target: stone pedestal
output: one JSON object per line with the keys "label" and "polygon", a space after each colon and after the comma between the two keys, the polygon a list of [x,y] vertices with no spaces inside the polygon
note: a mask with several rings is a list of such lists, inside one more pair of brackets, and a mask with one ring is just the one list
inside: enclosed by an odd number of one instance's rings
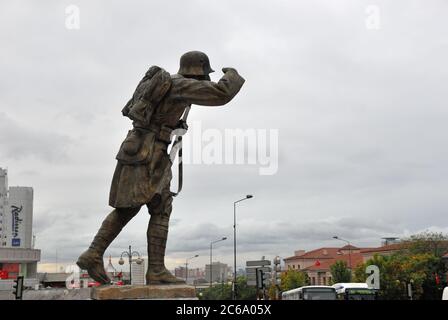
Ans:
{"label": "stone pedestal", "polygon": [[138,285],[116,286],[112,285],[108,286],[103,286],[92,288],[91,295],[91,299],[98,300],[112,300],[135,299],[153,299],[157,300],[172,299],[196,299],[195,289],[193,286],[183,285]]}

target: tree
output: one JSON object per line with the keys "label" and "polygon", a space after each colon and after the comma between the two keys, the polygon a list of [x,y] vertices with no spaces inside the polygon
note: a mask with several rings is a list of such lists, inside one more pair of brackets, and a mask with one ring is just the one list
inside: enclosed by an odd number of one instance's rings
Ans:
{"label": "tree", "polygon": [[[218,284],[211,287],[207,288],[202,291],[202,296],[199,296],[200,299],[207,300],[232,300],[232,285],[227,283],[226,284],[222,283],[223,284]],[[256,300],[256,288],[254,287],[247,286],[247,281],[246,277],[241,276],[237,278],[236,290],[237,292],[237,300]]]}
{"label": "tree", "polygon": [[207,288],[202,291],[202,295],[199,296],[200,299],[207,300],[231,300],[232,298],[232,286],[226,283],[227,284],[220,284]]}
{"label": "tree", "polygon": [[247,278],[243,276],[241,276],[237,278],[237,299],[240,300],[254,300],[257,298],[256,295],[256,288],[252,286],[248,286],[247,283]]}
{"label": "tree", "polygon": [[309,278],[307,274],[301,271],[295,270],[289,270],[282,273],[281,278],[281,289],[282,291],[286,291],[307,285],[310,283]]}
{"label": "tree", "polygon": [[330,267],[331,272],[332,276],[332,282],[334,283],[338,283],[351,282],[351,271],[348,269],[346,261],[338,260],[332,265]]}
{"label": "tree", "polygon": [[277,290],[278,290],[276,285],[275,284],[271,284],[267,290],[267,293],[270,300],[276,300],[278,298],[277,295]]}
{"label": "tree", "polygon": [[[380,271],[380,288],[379,295],[381,299],[390,300],[401,300],[408,299],[407,290],[408,283],[412,285],[414,299],[440,299],[442,289],[444,285],[441,280],[446,271],[443,261],[439,258],[429,253],[410,253],[410,251],[402,251],[388,256],[376,255],[365,263],[358,266],[354,272],[354,281],[359,282],[365,282],[367,275],[365,272],[367,265],[377,265]],[[435,279],[439,279],[439,282]]]}
{"label": "tree", "polygon": [[427,231],[411,236],[408,238],[403,240],[403,247],[411,253],[419,254],[417,253],[427,253],[432,254],[437,257],[441,257],[448,252],[448,235],[441,233]]}

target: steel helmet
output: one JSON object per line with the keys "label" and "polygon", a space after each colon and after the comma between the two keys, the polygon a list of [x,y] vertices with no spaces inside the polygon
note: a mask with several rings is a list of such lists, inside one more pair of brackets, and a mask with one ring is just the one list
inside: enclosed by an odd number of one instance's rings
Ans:
{"label": "steel helmet", "polygon": [[180,59],[180,66],[178,74],[185,76],[204,76],[215,71],[211,68],[208,56],[204,53],[199,51],[191,51],[182,55]]}

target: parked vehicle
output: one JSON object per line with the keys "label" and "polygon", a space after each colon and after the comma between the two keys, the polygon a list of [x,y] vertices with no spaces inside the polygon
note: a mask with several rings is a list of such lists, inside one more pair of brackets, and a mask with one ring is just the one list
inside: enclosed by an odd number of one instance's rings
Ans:
{"label": "parked vehicle", "polygon": [[304,286],[302,287],[283,292],[282,295],[282,300],[337,300],[336,291],[334,287],[328,286]]}
{"label": "parked vehicle", "polygon": [[101,285],[99,282],[94,281],[92,282],[88,282],[88,287],[97,287]]}
{"label": "parked vehicle", "polygon": [[377,292],[375,289],[369,288],[366,283],[338,283],[331,286],[335,288],[337,296],[339,300],[377,300]]}
{"label": "parked vehicle", "polygon": [[448,287],[445,287],[443,291],[442,298],[442,300],[448,300]]}

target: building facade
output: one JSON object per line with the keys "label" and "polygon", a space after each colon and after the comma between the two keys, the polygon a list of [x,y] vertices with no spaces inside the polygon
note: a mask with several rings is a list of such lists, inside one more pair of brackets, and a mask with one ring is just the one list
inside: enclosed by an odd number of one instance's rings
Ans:
{"label": "building facade", "polygon": [[380,255],[387,256],[394,254],[405,248],[405,245],[402,243],[393,243],[391,244],[387,244],[380,247],[375,248],[363,249],[361,253],[363,258],[363,262],[366,262],[372,258],[376,255]]}
{"label": "building facade", "polygon": [[381,255],[386,256],[391,255],[405,248],[405,244],[398,241],[398,238],[383,238],[383,245],[379,247],[363,248],[359,248],[351,245],[347,245],[341,248],[333,247],[320,248],[306,252],[305,250],[297,250],[293,256],[284,259],[285,265],[285,270],[299,270],[304,272],[308,275],[311,285],[328,285],[332,283],[331,266],[338,261],[344,261],[348,268],[354,269],[360,264],[365,262],[377,255]]}
{"label": "building facade", "polygon": [[213,262],[212,265],[208,264],[205,267],[205,280],[209,282],[220,282],[225,282],[227,281],[228,269],[228,265],[223,263],[217,262]]}
{"label": "building facade", "polygon": [[8,188],[8,175],[7,170],[0,168],[0,268],[2,280],[9,279],[14,279],[21,274],[26,278],[37,278],[37,262],[40,261],[40,250],[34,249],[32,229],[33,219],[33,189],[30,187],[12,187]]}
{"label": "building facade", "polygon": [[174,269],[174,275],[178,278],[185,280],[186,278],[188,283],[195,283],[193,282],[199,279],[204,279],[205,275],[205,273],[203,269],[197,268],[188,268],[188,278],[186,274],[186,269],[184,266],[180,266]]}
{"label": "building facade", "polygon": [[7,242],[8,226],[6,222],[7,217],[8,203],[8,181],[7,170],[0,168],[0,248],[7,246]]}
{"label": "building facade", "polygon": [[304,250],[299,250],[295,251],[295,255],[284,259],[285,265],[285,271],[292,270],[303,271],[308,275],[311,285],[331,285],[333,280],[331,273],[331,266],[338,261],[344,261],[349,268],[353,269],[358,265],[363,262],[363,257],[361,253],[364,249],[358,248],[351,245],[347,245],[343,247],[326,247],[313,250],[307,252]]}

